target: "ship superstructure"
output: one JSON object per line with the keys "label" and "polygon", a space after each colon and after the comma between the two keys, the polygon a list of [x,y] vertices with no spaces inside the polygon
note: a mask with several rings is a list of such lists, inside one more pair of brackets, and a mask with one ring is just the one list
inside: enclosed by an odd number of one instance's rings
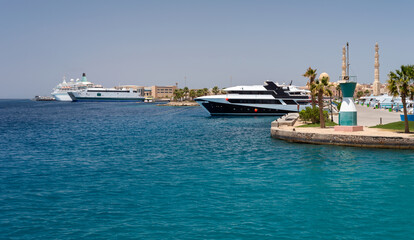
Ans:
{"label": "ship superstructure", "polygon": [[76,91],[72,91],[68,93],[72,101],[95,101],[93,102],[100,101],[122,101],[139,102],[143,102],[145,99],[142,92],[138,90],[132,89],[124,89],[108,88],[104,88],[100,87],[100,88],[95,87],[93,88],[87,88],[80,90]]}
{"label": "ship superstructure", "polygon": [[67,82],[64,76],[63,81],[56,86],[51,94],[57,101],[72,101],[72,99],[69,95],[68,93],[72,91],[76,91],[92,87],[99,87],[99,85],[95,85],[87,80],[86,75],[84,72],[81,79],[75,79],[77,80],[71,79],[71,80]]}

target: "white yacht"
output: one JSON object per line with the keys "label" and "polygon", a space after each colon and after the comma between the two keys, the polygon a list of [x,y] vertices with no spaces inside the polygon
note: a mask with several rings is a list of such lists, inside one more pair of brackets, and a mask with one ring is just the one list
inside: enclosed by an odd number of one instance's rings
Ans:
{"label": "white yacht", "polygon": [[278,85],[273,82],[268,80],[263,85],[247,86],[237,86],[224,89],[227,94],[205,96],[196,98],[195,101],[198,103],[207,111],[212,115],[283,115],[287,113],[300,111],[311,105],[310,91],[300,89],[295,86]]}
{"label": "white yacht", "polygon": [[143,102],[145,99],[144,94],[140,90],[130,89],[125,89],[109,88],[95,87],[93,88],[86,88],[81,90],[73,91],[69,91],[68,93],[72,101],[89,101],[87,102],[96,101],[122,101],[139,102]]}
{"label": "white yacht", "polygon": [[72,101],[72,99],[68,94],[68,92],[73,91],[75,91],[83,89],[94,86],[94,84],[88,81],[87,80],[86,75],[87,74],[83,73],[81,81],[78,77],[76,80],[72,79],[68,82],[66,82],[65,76],[63,79],[62,83],[60,83],[54,88],[52,93],[50,94],[58,101]]}

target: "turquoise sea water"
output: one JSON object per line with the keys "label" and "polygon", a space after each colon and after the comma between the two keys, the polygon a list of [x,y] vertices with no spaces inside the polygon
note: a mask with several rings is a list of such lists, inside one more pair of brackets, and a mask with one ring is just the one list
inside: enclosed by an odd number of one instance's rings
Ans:
{"label": "turquoise sea water", "polygon": [[270,123],[275,117],[211,117],[199,107],[164,107],[140,103],[85,103],[33,102],[25,100],[0,100],[0,239],[412,239],[414,235],[414,156],[411,150],[362,149],[345,147],[293,144],[270,138]]}

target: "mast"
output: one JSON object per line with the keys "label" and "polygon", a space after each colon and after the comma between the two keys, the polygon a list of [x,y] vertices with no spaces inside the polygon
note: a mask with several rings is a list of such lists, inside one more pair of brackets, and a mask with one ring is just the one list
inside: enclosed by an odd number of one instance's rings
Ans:
{"label": "mast", "polygon": [[343,46],[342,51],[342,76],[341,80],[345,80],[345,76],[347,75],[346,72],[346,51],[345,46]]}
{"label": "mast", "polygon": [[347,69],[346,76],[348,76],[348,81],[349,79],[349,64],[350,66],[349,61],[349,44],[348,41],[346,45],[347,47],[347,60],[346,58],[347,62]]}

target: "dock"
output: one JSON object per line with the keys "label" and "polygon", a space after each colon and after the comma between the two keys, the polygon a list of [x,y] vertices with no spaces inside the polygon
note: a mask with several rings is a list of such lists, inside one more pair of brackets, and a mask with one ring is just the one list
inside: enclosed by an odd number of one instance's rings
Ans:
{"label": "dock", "polygon": [[57,100],[53,97],[43,96],[36,96],[31,100],[36,101],[55,101]]}
{"label": "dock", "polygon": [[272,122],[271,131],[272,138],[283,140],[290,142],[314,144],[334,145],[343,146],[374,148],[399,149],[414,149],[414,133],[407,134],[384,129],[370,128],[368,127],[378,125],[381,120],[383,124],[400,121],[400,115],[401,113],[389,112],[379,109],[368,109],[367,107],[359,106],[358,113],[358,123],[363,126],[363,131],[352,132],[336,131],[335,132],[334,127],[318,128],[320,127],[298,127],[301,125],[306,124],[299,120],[295,120],[294,124],[287,124],[285,120]]}

